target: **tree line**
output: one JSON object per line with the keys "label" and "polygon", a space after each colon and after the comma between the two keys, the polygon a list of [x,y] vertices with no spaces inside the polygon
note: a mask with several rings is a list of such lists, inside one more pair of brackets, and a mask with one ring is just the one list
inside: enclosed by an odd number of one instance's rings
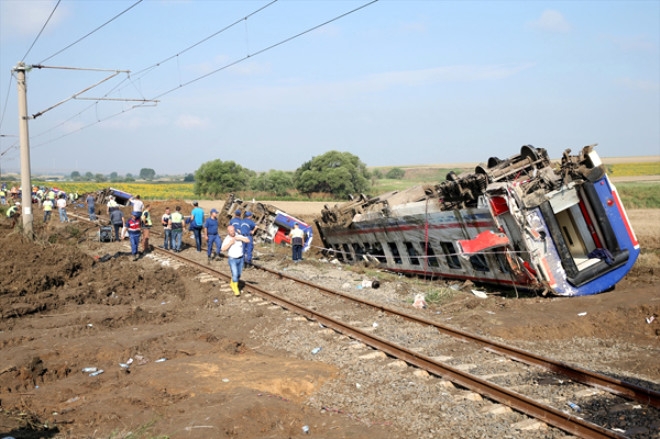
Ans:
{"label": "tree line", "polygon": [[356,156],[348,152],[330,151],[322,155],[314,157],[292,172],[273,170],[259,174],[232,161],[223,161],[219,159],[203,163],[194,175],[195,184],[194,191],[196,195],[216,197],[221,194],[240,191],[250,190],[274,193],[278,196],[285,196],[293,191],[310,196],[314,193],[320,193],[331,194],[336,197],[347,198],[353,194],[368,192],[372,184],[371,180],[372,176],[363,162]]}
{"label": "tree line", "polygon": [[[232,161],[213,160],[202,164],[196,172],[185,175],[183,182],[194,182],[194,192],[196,196],[208,196],[215,197],[225,193],[244,191],[268,192],[280,197],[290,195],[294,191],[309,196],[315,193],[329,194],[335,197],[347,198],[354,194],[367,193],[373,184],[373,179],[401,179],[406,172],[400,168],[392,168],[384,175],[378,170],[370,172],[360,158],[348,152],[333,151],[315,157],[304,163],[294,171],[269,170],[268,172],[257,173]],[[113,172],[108,175],[88,173],[82,174],[77,171],[72,172],[70,178],[74,181],[115,182],[133,182],[138,179],[152,181],[157,177],[155,170],[150,168],[142,168],[138,176],[128,173],[124,176],[119,176],[117,172]]]}

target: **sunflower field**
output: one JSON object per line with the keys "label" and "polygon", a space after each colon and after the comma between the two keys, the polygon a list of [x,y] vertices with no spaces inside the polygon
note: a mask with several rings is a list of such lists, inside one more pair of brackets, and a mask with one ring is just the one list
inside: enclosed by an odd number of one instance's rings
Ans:
{"label": "sunflower field", "polygon": [[190,199],[196,198],[193,191],[194,183],[118,183],[76,182],[33,182],[39,186],[54,187],[68,193],[76,192],[80,195],[91,192],[95,192],[110,187],[126,192],[133,195],[140,195],[141,199],[146,200]]}

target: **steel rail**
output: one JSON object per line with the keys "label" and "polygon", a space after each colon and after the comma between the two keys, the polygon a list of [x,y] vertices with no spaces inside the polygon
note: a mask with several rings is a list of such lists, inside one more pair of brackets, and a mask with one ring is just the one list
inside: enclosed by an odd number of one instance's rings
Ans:
{"label": "steel rail", "polygon": [[[472,375],[395,344],[387,340],[350,326],[330,317],[273,294],[257,286],[246,283],[243,289],[268,300],[292,312],[306,317],[349,337],[360,341],[376,349],[462,386],[567,432],[586,438],[625,438],[625,436],[579,418],[550,406],[538,402],[523,395]],[[200,263],[162,249],[155,249],[155,251],[188,263],[208,273],[212,273],[226,279],[231,279],[229,275]],[[325,288],[306,282],[301,283],[316,289],[325,290]],[[300,283],[299,279],[290,279]]]}
{"label": "steel rail", "polygon": [[[390,355],[462,386],[562,430],[586,438],[625,438],[626,436],[584,420],[571,414],[541,403],[511,390],[507,389],[408,349],[392,343],[387,340],[350,326],[330,317],[278,296],[254,285],[246,283],[244,289],[286,309],[316,321],[336,331]],[[254,266],[259,269],[310,287],[325,292],[419,323],[432,326],[455,337],[479,343],[497,352],[516,352],[517,358],[537,358],[534,355],[515,348],[511,348],[425,319],[409,315],[377,303],[353,297],[282,273],[259,265]],[[180,255],[155,247],[154,252],[160,253],[194,266],[200,270],[230,280],[230,275]],[[77,215],[73,215],[86,222],[90,221]],[[570,370],[575,368],[561,364]],[[530,364],[538,364],[533,360]],[[553,365],[558,362],[550,361]],[[576,369],[575,375],[579,377]]]}
{"label": "steel rail", "polygon": [[616,395],[658,408],[660,408],[660,393],[643,387],[575,366],[571,365],[510,346],[433,321],[405,313],[382,304],[358,298],[318,285],[305,281],[259,265],[253,264],[257,268],[287,279],[292,280],[343,298],[376,308],[381,311],[417,323],[433,327],[444,334],[470,342],[477,343],[489,350],[530,365],[535,365],[565,376],[577,382],[599,388]]}

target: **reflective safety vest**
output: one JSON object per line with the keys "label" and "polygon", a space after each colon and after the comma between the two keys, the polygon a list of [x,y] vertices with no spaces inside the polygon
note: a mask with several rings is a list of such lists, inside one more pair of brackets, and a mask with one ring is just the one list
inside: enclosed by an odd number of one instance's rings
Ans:
{"label": "reflective safety vest", "polygon": [[172,225],[172,229],[174,230],[178,229],[182,229],[183,225],[183,215],[179,212],[175,212],[171,214],[170,220]]}
{"label": "reflective safety vest", "polygon": [[17,213],[18,209],[18,207],[14,205],[15,206],[10,207],[6,212],[6,215],[8,218],[12,216]]}
{"label": "reflective safety vest", "polygon": [[146,225],[144,226],[152,226],[152,222],[150,213],[148,212],[150,211],[144,211],[142,214],[141,218],[143,223]]}

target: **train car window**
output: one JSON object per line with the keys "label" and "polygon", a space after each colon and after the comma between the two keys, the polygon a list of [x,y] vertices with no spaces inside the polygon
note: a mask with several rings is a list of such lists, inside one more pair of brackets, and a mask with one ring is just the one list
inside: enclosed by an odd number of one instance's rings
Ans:
{"label": "train car window", "polygon": [[460,269],[461,267],[460,261],[458,257],[454,246],[452,242],[442,242],[440,243],[443,253],[445,253],[446,261],[449,267],[455,269]]}
{"label": "train car window", "polygon": [[432,247],[430,243],[426,242],[420,242],[420,247],[425,250],[427,261],[428,266],[435,267],[439,267],[439,262]]}
{"label": "train car window", "polygon": [[475,271],[485,272],[489,272],[490,270],[488,266],[488,264],[484,255],[480,254],[475,254],[471,256],[470,256],[469,260],[471,264]]}
{"label": "train car window", "polygon": [[363,260],[363,256],[365,255],[365,251],[364,247],[360,244],[356,243],[353,243],[352,245],[355,256],[357,261]]}
{"label": "train car window", "polygon": [[396,264],[402,264],[402,259],[398,250],[398,248],[395,242],[388,242],[388,247]]}
{"label": "train car window", "polygon": [[387,261],[384,251],[380,242],[377,242],[373,244],[370,254],[378,259],[379,262],[385,264]]}
{"label": "train car window", "polygon": [[509,273],[511,272],[509,264],[504,253],[499,252],[494,256],[496,256],[496,260],[498,265],[498,270],[502,273]]}
{"label": "train car window", "polygon": [[346,260],[339,244],[335,244],[334,246],[335,254],[338,260],[342,261],[342,262]]}
{"label": "train car window", "polygon": [[413,265],[420,265],[419,257],[418,253],[411,242],[405,242],[406,250],[407,250],[410,262]]}
{"label": "train car window", "polygon": [[347,244],[343,244],[342,246],[344,254],[345,259],[348,261],[353,261],[353,256]]}

